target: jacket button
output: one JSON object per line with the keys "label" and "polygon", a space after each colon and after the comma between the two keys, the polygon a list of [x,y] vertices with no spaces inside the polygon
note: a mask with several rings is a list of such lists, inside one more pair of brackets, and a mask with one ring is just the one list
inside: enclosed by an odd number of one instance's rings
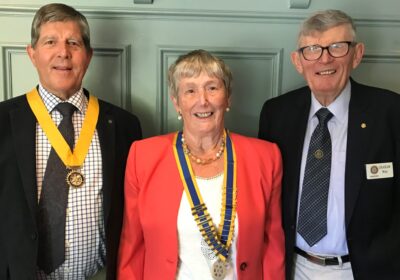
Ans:
{"label": "jacket button", "polygon": [[247,267],[247,264],[248,263],[244,262],[240,264],[240,269],[241,271],[245,271]]}
{"label": "jacket button", "polygon": [[37,234],[36,233],[32,233],[31,235],[31,239],[34,240],[38,239],[37,238]]}

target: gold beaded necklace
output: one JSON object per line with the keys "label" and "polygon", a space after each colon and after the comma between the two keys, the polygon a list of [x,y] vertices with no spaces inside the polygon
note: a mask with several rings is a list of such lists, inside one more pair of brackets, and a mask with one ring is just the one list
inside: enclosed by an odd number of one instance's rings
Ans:
{"label": "gold beaded necklace", "polygon": [[193,160],[196,164],[205,165],[217,160],[223,155],[225,147],[225,141],[224,137],[222,137],[219,150],[216,152],[215,157],[210,158],[206,159],[202,159],[193,154],[192,153],[189,148],[185,140],[183,133],[181,139],[182,143],[182,147],[185,154]]}

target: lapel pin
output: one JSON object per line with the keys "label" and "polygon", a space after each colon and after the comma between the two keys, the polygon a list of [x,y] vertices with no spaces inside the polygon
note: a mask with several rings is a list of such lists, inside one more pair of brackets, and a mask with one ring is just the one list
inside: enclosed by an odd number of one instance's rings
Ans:
{"label": "lapel pin", "polygon": [[361,123],[361,128],[363,128],[363,129],[367,127],[366,123]]}
{"label": "lapel pin", "polygon": [[321,149],[317,149],[314,153],[314,157],[317,159],[322,159],[324,156],[324,154],[322,150]]}

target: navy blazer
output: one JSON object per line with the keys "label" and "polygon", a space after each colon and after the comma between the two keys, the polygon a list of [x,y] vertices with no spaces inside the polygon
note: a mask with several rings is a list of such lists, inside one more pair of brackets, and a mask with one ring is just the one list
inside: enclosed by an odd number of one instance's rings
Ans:
{"label": "navy blazer", "polygon": [[[35,145],[36,129],[36,119],[27,102],[26,94],[0,103],[0,219],[1,223],[0,232],[0,279],[36,279],[38,242],[37,221],[38,204],[37,197]],[[106,251],[107,279],[115,279],[116,263],[122,223],[123,205],[123,187],[125,167],[128,152],[132,142],[142,137],[140,124],[137,117],[109,103],[99,100],[100,111],[96,129],[98,133],[101,148],[103,171],[103,203],[106,238]]]}
{"label": "navy blazer", "polygon": [[[347,148],[345,172],[345,221],[347,242],[353,273],[355,279],[400,279],[400,126],[400,95],[383,89],[362,85],[351,79],[351,95],[349,107]],[[286,278],[291,280],[296,232],[297,207],[299,191],[300,168],[302,157],[303,146],[311,101],[311,92],[309,87],[303,87],[265,102],[260,115],[259,132],[259,137],[266,140],[277,143],[282,152],[283,162],[283,174],[282,199],[283,223],[286,241]],[[365,164],[393,162],[394,178],[367,180]]]}

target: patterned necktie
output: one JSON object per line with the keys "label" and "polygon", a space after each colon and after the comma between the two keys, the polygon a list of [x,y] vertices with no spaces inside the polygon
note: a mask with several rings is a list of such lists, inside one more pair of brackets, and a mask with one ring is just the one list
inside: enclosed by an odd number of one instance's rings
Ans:
{"label": "patterned necktie", "polygon": [[[39,268],[43,270],[46,274],[50,274],[64,262],[65,258],[65,234],[66,212],[68,197],[68,193],[69,187],[66,181],[68,170],[53,148],[50,152],[43,180],[42,189],[39,204],[39,240],[38,263]],[[63,118],[58,127],[59,130],[72,150],[74,142],[74,130],[72,120],[72,115],[76,108],[73,104],[65,102],[59,104],[54,108],[62,114]]]}
{"label": "patterned necktie", "polygon": [[316,114],[319,120],[319,123],[312,134],[306,162],[298,219],[298,233],[302,236],[309,246],[313,246],[327,234],[327,204],[330,178],[331,164],[331,153],[332,151],[330,134],[327,125],[328,121],[332,118],[333,114],[326,108],[321,108]]}

